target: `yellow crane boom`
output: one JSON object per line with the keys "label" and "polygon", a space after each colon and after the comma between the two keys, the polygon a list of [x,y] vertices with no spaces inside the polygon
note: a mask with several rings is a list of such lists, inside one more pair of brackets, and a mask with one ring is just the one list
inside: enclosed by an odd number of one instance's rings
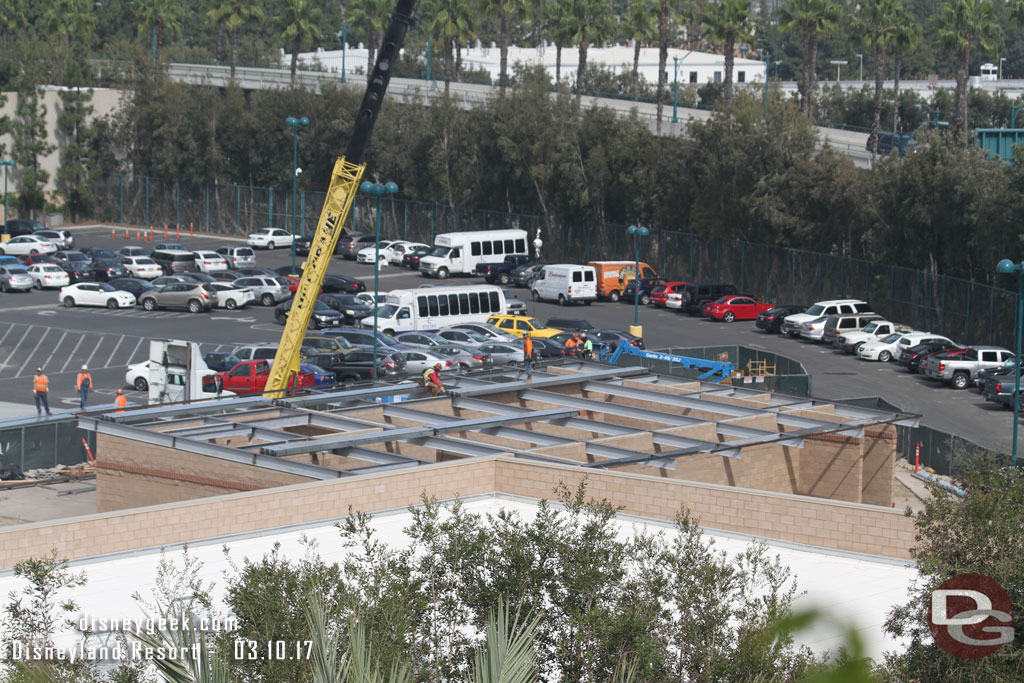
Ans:
{"label": "yellow crane boom", "polygon": [[375,66],[355,120],[353,132],[344,155],[336,160],[326,198],[294,298],[265,388],[266,396],[281,397],[290,386],[296,386],[300,365],[300,350],[324,278],[366,167],[363,154],[374,125],[405,35],[410,25],[417,0],[399,0],[378,53]]}

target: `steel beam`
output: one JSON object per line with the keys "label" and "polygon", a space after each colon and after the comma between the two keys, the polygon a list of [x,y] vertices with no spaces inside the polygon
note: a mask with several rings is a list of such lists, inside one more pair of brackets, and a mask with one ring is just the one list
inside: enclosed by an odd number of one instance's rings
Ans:
{"label": "steel beam", "polygon": [[292,442],[285,444],[264,444],[259,451],[264,455],[279,456],[320,451],[331,451],[336,449],[357,446],[370,443],[377,443],[385,441],[404,440],[433,434],[434,427],[409,427],[354,434],[341,434],[337,436],[327,436],[311,438],[305,438],[300,441]]}
{"label": "steel beam", "polygon": [[260,396],[243,397],[233,396],[219,399],[209,399],[195,402],[160,405],[144,408],[130,409],[123,412],[113,412],[103,413],[97,416],[108,421],[122,423],[142,417],[153,417],[177,415],[183,413],[194,417],[226,410],[236,411],[247,407],[251,408],[260,405],[270,405],[269,400]]}
{"label": "steel beam", "polygon": [[588,382],[582,387],[584,391],[647,401],[657,404],[671,405],[686,408],[721,414],[731,417],[743,417],[761,415],[765,411],[729,404],[720,403],[703,399],[682,396],[605,382]]}
{"label": "steel beam", "polygon": [[[666,469],[675,469],[674,457],[666,457],[663,453],[654,454],[640,453],[636,451],[601,444],[587,443],[586,448],[587,455],[612,459],[601,464],[606,466],[614,464],[618,465],[630,463],[643,464]],[[600,463],[585,463],[586,467],[596,467]]]}
{"label": "steel beam", "polygon": [[638,366],[617,368],[609,370],[582,370],[574,374],[561,375],[546,377],[535,377],[532,381],[498,382],[473,388],[457,389],[448,392],[454,397],[469,397],[523,390],[529,388],[560,386],[571,384],[579,384],[590,381],[628,376],[645,375],[650,372],[645,368]]}
{"label": "steel beam", "polygon": [[531,430],[505,426],[499,426],[486,428],[479,430],[483,433],[509,439],[521,441],[539,446],[549,446],[576,443],[576,440],[552,435]]}
{"label": "steel beam", "polygon": [[502,454],[514,454],[514,449],[503,448],[451,437],[441,437],[429,436],[420,438],[409,439],[410,443],[448,452],[475,457]]}
{"label": "steel beam", "polygon": [[336,449],[343,452],[337,454],[342,456],[374,463],[391,465],[398,464],[419,464],[425,462],[416,458],[358,447],[351,447],[353,448]]}
{"label": "steel beam", "polygon": [[565,405],[581,411],[589,411],[623,417],[643,419],[663,424],[668,424],[674,426],[685,426],[697,424],[705,424],[707,421],[647,409],[564,395],[556,393],[530,389],[520,392],[520,398],[526,400]]}

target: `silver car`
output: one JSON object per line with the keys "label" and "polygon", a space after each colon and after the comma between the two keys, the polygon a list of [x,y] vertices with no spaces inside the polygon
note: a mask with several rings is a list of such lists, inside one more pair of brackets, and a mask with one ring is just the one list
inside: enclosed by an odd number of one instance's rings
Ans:
{"label": "silver car", "polygon": [[447,344],[450,341],[436,334],[412,331],[408,332],[400,333],[394,336],[400,343],[426,347],[434,347]]}
{"label": "silver car", "polygon": [[503,292],[505,297],[507,312],[513,315],[527,315],[527,306],[525,302],[517,297],[514,293],[507,289],[503,290]]}
{"label": "silver car", "polygon": [[236,286],[250,289],[254,295],[254,299],[264,306],[273,306],[287,299],[291,296],[289,289],[283,285],[275,278],[267,276],[255,277],[257,276],[236,279],[233,283]]}
{"label": "silver car", "polygon": [[491,357],[494,365],[506,365],[521,364],[524,359],[522,347],[508,342],[488,344],[478,347],[478,351]]}
{"label": "silver car", "polygon": [[490,356],[474,348],[468,348],[453,344],[450,344],[442,346],[430,348],[430,352],[448,359],[458,364],[459,369],[463,371],[490,369],[493,365],[493,361]]}
{"label": "silver car", "polygon": [[452,326],[447,329],[453,329],[470,330],[486,336],[490,341],[511,342],[517,341],[519,338],[493,325],[485,323],[461,323]]}
{"label": "silver car", "polygon": [[446,343],[455,344],[464,347],[475,347],[496,341],[495,339],[480,332],[470,329],[452,328],[443,328],[435,335],[444,339]]}
{"label": "silver car", "polygon": [[422,373],[428,368],[440,363],[442,366],[441,372],[451,372],[459,370],[459,365],[457,361],[441,355],[433,353],[425,349],[421,350],[417,349],[415,350],[398,352],[406,364],[405,369],[407,373],[418,375]]}
{"label": "silver car", "polygon": [[116,254],[121,257],[149,257],[150,251],[144,248],[136,246],[123,246],[117,250]]}
{"label": "silver car", "polygon": [[32,234],[51,241],[61,249],[73,249],[75,240],[71,232],[67,230],[51,229],[39,230]]}
{"label": "silver car", "polygon": [[33,288],[33,280],[24,267],[20,266],[9,265],[0,267],[0,291],[4,292],[13,291],[27,291]]}
{"label": "silver car", "polygon": [[256,263],[255,253],[251,247],[245,246],[220,246],[215,251],[219,255],[227,262],[228,268],[233,270],[243,268],[254,267]]}

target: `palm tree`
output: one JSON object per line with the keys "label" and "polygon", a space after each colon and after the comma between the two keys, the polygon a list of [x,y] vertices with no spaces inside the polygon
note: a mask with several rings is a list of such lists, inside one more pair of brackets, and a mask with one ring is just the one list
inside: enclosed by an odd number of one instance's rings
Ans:
{"label": "palm tree", "polygon": [[1002,32],[991,0],[945,0],[936,18],[941,46],[955,53],[956,101],[957,115],[953,133],[953,140],[967,142],[968,121],[967,90],[971,47],[977,46],[983,53],[995,53],[1002,41]]}
{"label": "palm tree", "polygon": [[425,6],[425,13],[428,29],[431,34],[440,38],[443,50],[445,83],[445,93],[448,94],[453,74],[453,60],[455,47],[472,34],[472,27],[473,8],[467,0],[432,0]]}
{"label": "palm tree", "polygon": [[97,22],[93,0],[59,0],[48,7],[44,13],[44,20],[56,34],[64,37],[69,47],[74,45],[76,38],[89,40]]}
{"label": "palm tree", "polygon": [[715,5],[705,16],[704,20],[710,40],[722,44],[725,63],[725,76],[723,92],[723,103],[726,110],[730,109],[732,101],[733,91],[732,83],[736,44],[737,40],[748,43],[753,40],[750,30],[751,21],[749,0],[723,0],[720,4]]}
{"label": "palm tree", "polygon": [[575,22],[571,10],[571,4],[567,2],[558,2],[551,7],[548,22],[548,28],[556,48],[556,88],[560,93],[561,85],[561,57],[563,48],[571,44],[576,31]]}
{"label": "palm tree", "polygon": [[500,91],[503,95],[508,84],[508,51],[511,40],[512,20],[526,15],[529,7],[529,0],[485,0],[485,9],[490,13],[496,15],[499,21],[500,76],[499,81]]}
{"label": "palm tree", "polygon": [[804,62],[800,88],[801,96],[801,109],[808,116],[814,118],[814,96],[817,82],[816,69],[817,50],[819,39],[831,35],[838,27],[841,11],[840,5],[834,0],[791,0],[787,5],[779,10],[779,29],[801,35]]}
{"label": "palm tree", "polygon": [[2,40],[2,51],[7,52],[9,34],[27,25],[27,19],[25,13],[25,3],[20,0],[0,0],[0,40]]}
{"label": "palm tree", "polygon": [[656,6],[652,0],[631,0],[625,20],[625,29],[628,35],[634,42],[634,54],[632,74],[632,87],[634,98],[638,98],[639,88],[638,69],[641,44],[652,37],[655,33],[656,25],[654,20],[655,16]]}
{"label": "palm tree", "polygon": [[904,53],[914,48],[920,42],[922,33],[920,26],[908,12],[902,10],[897,17],[893,34],[894,60],[894,108],[893,131],[898,133],[900,129],[900,110],[899,89],[903,58]]}
{"label": "palm tree", "polygon": [[290,68],[291,82],[294,86],[296,75],[298,54],[304,44],[312,37],[320,34],[318,23],[321,17],[319,9],[312,4],[310,0],[285,0],[284,12],[276,18],[282,28],[281,38],[291,42],[292,56]]}
{"label": "palm tree", "polygon": [[667,82],[667,64],[670,26],[674,17],[673,4],[672,0],[658,0],[658,32],[659,58],[658,79],[656,93],[656,133],[660,136],[663,114],[664,98]]}
{"label": "palm tree", "polygon": [[350,8],[349,22],[354,26],[362,27],[366,31],[368,52],[367,79],[371,77],[375,61],[375,52],[389,23],[393,2],[389,0],[360,0]]}
{"label": "palm tree", "polygon": [[184,16],[182,4],[177,0],[135,0],[134,11],[139,37],[144,38],[153,33],[154,41],[154,57],[158,48],[163,42],[164,35],[179,35],[183,29]]}
{"label": "palm tree", "polygon": [[589,47],[592,41],[599,44],[610,34],[611,8],[609,0],[571,0],[571,7],[570,12],[575,24],[576,29],[572,40],[578,44],[578,60],[576,94],[576,101],[579,106],[585,85],[587,57]]}
{"label": "palm tree", "polygon": [[881,122],[881,116],[885,60],[889,46],[893,43],[896,27],[903,9],[899,0],[863,0],[855,22],[855,28],[866,48],[874,49],[874,77],[875,85],[873,107],[873,118],[871,138],[872,142],[872,156],[877,155]]}
{"label": "palm tree", "polygon": [[216,5],[207,12],[208,19],[217,27],[227,31],[231,48],[230,63],[230,79],[234,80],[236,74],[239,32],[249,23],[262,23],[265,17],[264,12],[258,0],[220,0],[220,3]]}

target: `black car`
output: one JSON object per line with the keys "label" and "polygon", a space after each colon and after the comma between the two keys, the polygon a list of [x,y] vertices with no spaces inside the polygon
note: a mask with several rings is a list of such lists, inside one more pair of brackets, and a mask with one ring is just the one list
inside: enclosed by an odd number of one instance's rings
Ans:
{"label": "black car", "polygon": [[294,269],[289,265],[284,265],[273,269],[274,275],[276,276],[285,277],[289,276],[299,278],[301,278],[301,266]]}
{"label": "black car", "polygon": [[200,282],[207,284],[218,282],[218,279],[209,274],[198,272],[184,272],[179,274],[193,281]]}
{"label": "black car", "polygon": [[346,325],[354,325],[364,318],[373,314],[373,308],[354,296],[346,294],[321,294],[318,298],[318,302],[322,302],[344,316]]}
{"label": "black car", "polygon": [[[639,279],[641,282],[638,303],[647,306],[650,302],[650,296],[656,287],[661,286],[663,287],[666,280],[660,277],[647,277]],[[629,281],[623,289],[620,301],[631,304],[637,300],[636,294],[635,279]]]}
{"label": "black car", "polygon": [[549,339],[536,338],[533,340],[534,348],[534,352],[540,359],[557,358],[564,355],[564,346],[560,346]]}
{"label": "black car", "polygon": [[274,270],[267,268],[253,267],[255,268],[243,268],[233,271],[244,277],[267,277],[276,278],[278,274]]}
{"label": "black car", "polygon": [[597,328],[584,319],[558,318],[551,318],[546,323],[546,327],[567,331],[587,331]]}
{"label": "black car", "polygon": [[642,338],[630,334],[624,331],[604,329],[605,330],[591,330],[586,333],[594,340],[595,346],[598,341],[609,345],[613,351],[615,347],[617,347],[620,341],[625,341],[634,346],[643,350],[645,346]]}
{"label": "black car", "polygon": [[[294,241],[296,254],[301,255],[308,255],[310,252],[310,248],[314,234],[307,234],[309,235],[297,236]],[[339,246],[343,240],[347,237],[347,233],[343,233],[338,239],[335,246],[334,254],[339,254]]]}
{"label": "black car", "polygon": [[120,258],[119,255],[108,249],[100,247],[87,247],[80,250],[94,261],[101,260],[108,260],[118,262]]}
{"label": "black car", "polygon": [[93,279],[100,281],[107,281],[119,278],[125,278],[129,276],[127,269],[115,259],[111,260],[93,258],[90,268]]}
{"label": "black car", "polygon": [[338,382],[344,385],[350,385],[356,382],[373,380],[374,376],[374,366],[376,366],[378,378],[382,380],[403,378],[406,374],[406,365],[400,353],[379,350],[377,354],[377,364],[373,362],[373,349],[356,349],[344,355],[320,354],[307,356],[306,361],[317,365],[335,374]]}
{"label": "black car", "polygon": [[925,343],[916,345],[904,350],[900,355],[897,361],[899,365],[905,367],[909,372],[914,373],[920,372],[920,367],[922,362],[926,362],[926,358],[933,354],[948,351],[960,347],[950,342],[939,342],[937,343]]}
{"label": "black car", "polygon": [[334,275],[327,275],[324,279],[322,286],[324,293],[356,294],[360,292],[366,291],[366,285],[360,280],[346,276]]}
{"label": "black car", "polygon": [[228,270],[224,271],[215,271],[210,274],[213,279],[219,282],[232,282],[244,276],[234,271]]}
{"label": "black car", "polygon": [[232,369],[241,361],[238,357],[231,353],[227,352],[210,352],[203,356],[204,363],[212,370],[216,372],[224,372]]}
{"label": "black car", "polygon": [[58,261],[57,265],[68,274],[70,284],[86,281],[95,281],[96,278],[92,271],[91,262],[87,261]]}
{"label": "black car", "polygon": [[[312,316],[309,323],[317,329],[321,329],[331,327],[339,327],[343,324],[345,319],[344,315],[333,309],[319,300],[315,302]],[[285,324],[294,299],[289,299],[276,306],[274,315],[277,322],[283,325]]]}
{"label": "black car", "polygon": [[7,221],[3,231],[12,237],[30,235],[37,231],[46,229],[46,226],[37,221],[22,219],[14,219]]}
{"label": "black car", "polygon": [[403,255],[402,265],[413,270],[418,270],[420,258],[429,254],[433,247],[417,247]]}
{"label": "black car", "polygon": [[146,292],[157,288],[148,281],[136,278],[116,278],[107,282],[117,290],[126,291],[133,294],[137,299],[145,292]]}
{"label": "black car", "polygon": [[773,308],[759,314],[755,323],[756,327],[764,330],[770,333],[780,333],[784,318],[789,315],[793,315],[803,313],[807,307],[802,305],[782,305]]}
{"label": "black car", "polygon": [[699,315],[703,310],[704,304],[714,301],[724,296],[739,295],[738,289],[733,285],[725,283],[689,283],[679,290],[681,297],[681,312],[685,312],[692,316]]}

